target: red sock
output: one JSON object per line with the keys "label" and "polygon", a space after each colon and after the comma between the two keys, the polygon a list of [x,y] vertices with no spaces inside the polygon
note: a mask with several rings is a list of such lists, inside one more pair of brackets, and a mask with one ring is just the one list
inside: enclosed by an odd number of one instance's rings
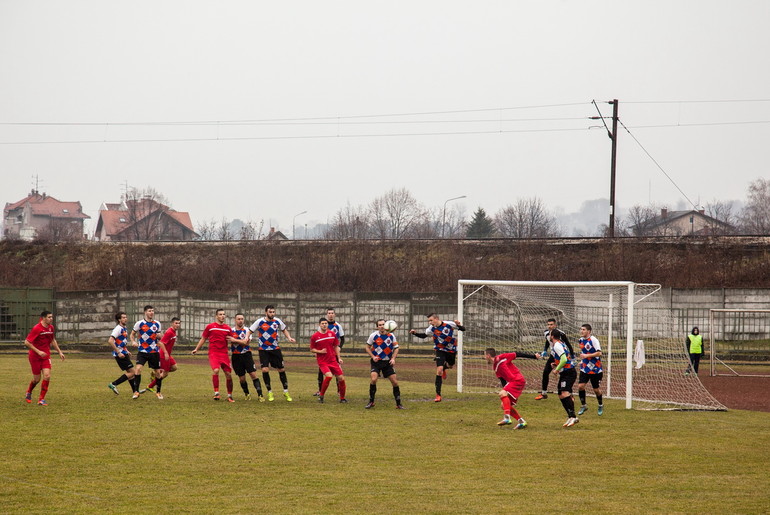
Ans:
{"label": "red sock", "polygon": [[231,376],[227,376],[226,381],[226,386],[228,395],[232,395],[233,389],[233,381]]}
{"label": "red sock", "polygon": [[517,420],[518,420],[521,418],[519,413],[518,412],[515,408],[516,407],[511,406],[510,412],[511,416]]}
{"label": "red sock", "polygon": [[346,384],[345,380],[340,380],[338,384],[338,388],[340,399],[345,399],[346,391]]}
{"label": "red sock", "polygon": [[31,381],[28,387],[27,393],[31,393],[34,389],[36,387],[37,383],[33,381]]}
{"label": "red sock", "polygon": [[327,389],[331,381],[332,377],[326,377],[325,375],[320,391],[320,396],[324,396]]}
{"label": "red sock", "polygon": [[152,383],[148,384],[147,388],[151,388],[155,387],[156,383],[157,383],[157,379],[155,378],[150,382]]}
{"label": "red sock", "polygon": [[215,393],[219,391],[219,376],[218,374],[213,374],[212,376],[212,380]]}
{"label": "red sock", "polygon": [[502,404],[502,408],[504,412],[504,414],[509,415],[511,415],[511,403],[510,398],[506,396],[501,399]]}
{"label": "red sock", "polygon": [[43,380],[41,384],[41,391],[40,395],[39,400],[43,400],[45,397],[47,393],[49,385],[50,380]]}

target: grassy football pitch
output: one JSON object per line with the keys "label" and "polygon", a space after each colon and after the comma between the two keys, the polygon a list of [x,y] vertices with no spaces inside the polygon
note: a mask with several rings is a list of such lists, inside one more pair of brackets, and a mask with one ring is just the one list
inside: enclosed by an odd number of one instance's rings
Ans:
{"label": "grassy football pitch", "polygon": [[[246,402],[236,382],[235,403],[214,402],[206,358],[182,358],[179,370],[164,383],[165,401],[148,394],[132,401],[127,383],[116,397],[105,385],[120,374],[112,358],[69,357],[54,364],[48,408],[22,402],[30,371],[25,355],[0,355],[0,429],[3,467],[0,471],[0,513],[146,513],[150,512],[259,513],[437,513],[646,512],[757,513],[770,511],[770,480],[767,472],[770,413],[739,411],[717,412],[627,412],[620,401],[605,401],[605,415],[597,417],[594,399],[589,398],[590,410],[573,429],[560,427],[566,417],[555,395],[542,402],[525,393],[518,407],[530,426],[521,432],[496,427],[501,414],[496,396],[457,394],[451,385],[444,385],[445,402],[433,403],[433,375],[409,369],[427,358],[401,358],[398,365],[406,411],[395,411],[389,382],[379,380],[376,408],[364,411],[369,390],[364,359],[348,358],[348,405],[337,404],[333,384],[323,406],[314,399],[315,375],[310,357],[286,359],[293,402],[288,404],[279,393],[273,403]],[[278,373],[271,372],[274,387],[279,386]]]}

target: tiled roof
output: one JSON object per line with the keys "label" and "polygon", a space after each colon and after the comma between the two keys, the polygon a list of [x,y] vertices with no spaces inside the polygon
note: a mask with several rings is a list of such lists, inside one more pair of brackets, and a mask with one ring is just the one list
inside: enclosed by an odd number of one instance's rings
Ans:
{"label": "tiled roof", "polygon": [[15,203],[7,203],[5,207],[5,213],[22,207],[26,204],[30,205],[32,214],[36,216],[49,216],[53,218],[78,219],[87,219],[91,217],[82,212],[82,207],[79,201],[73,202],[63,202],[45,194],[41,194],[34,192],[25,198]]}

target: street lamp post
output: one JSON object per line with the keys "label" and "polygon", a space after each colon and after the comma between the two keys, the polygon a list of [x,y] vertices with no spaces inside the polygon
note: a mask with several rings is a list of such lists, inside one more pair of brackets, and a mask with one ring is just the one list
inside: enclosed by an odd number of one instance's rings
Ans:
{"label": "street lamp post", "polygon": [[462,195],[464,196],[460,196],[448,199],[444,202],[443,208],[442,221],[442,228],[441,235],[442,239],[444,238],[445,230],[445,229],[446,207],[448,202],[455,200],[466,198],[468,196]]}
{"label": "street lamp post", "polygon": [[294,241],[295,237],[295,222],[297,217],[299,216],[307,213],[307,211],[303,211],[294,215],[292,223],[292,238]]}

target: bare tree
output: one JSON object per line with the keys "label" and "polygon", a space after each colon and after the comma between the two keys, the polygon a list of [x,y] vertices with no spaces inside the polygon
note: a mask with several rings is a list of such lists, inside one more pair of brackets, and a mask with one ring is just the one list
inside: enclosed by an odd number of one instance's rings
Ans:
{"label": "bare tree", "polygon": [[84,239],[81,230],[82,224],[77,221],[59,218],[52,218],[46,226],[36,231],[35,240],[40,241],[52,242],[69,241],[76,241]]}
{"label": "bare tree", "polygon": [[430,217],[437,219],[437,235],[443,234],[446,238],[464,238],[467,226],[467,218],[465,208],[461,205],[454,205],[447,210],[445,217],[442,209],[440,213],[438,211]]}
{"label": "bare tree", "polygon": [[714,200],[706,205],[704,213],[714,219],[707,222],[708,232],[713,235],[724,235],[734,233],[737,222],[737,217],[734,209],[735,205],[735,201],[722,201]]}
{"label": "bare tree", "polygon": [[215,239],[222,241],[229,241],[234,239],[234,235],[230,228],[231,224],[232,223],[223,217],[217,225],[215,229]]}
{"label": "bare tree", "polygon": [[759,178],[750,183],[748,191],[748,201],[740,218],[741,228],[744,233],[750,234],[763,235],[770,234],[770,179]]}
{"label": "bare tree", "polygon": [[249,220],[240,228],[239,235],[240,240],[255,240],[260,239],[264,221],[262,219],[258,224],[253,221]]}
{"label": "bare tree", "polygon": [[544,203],[540,198],[533,197],[526,199],[520,199],[513,205],[509,205],[498,212],[494,218],[496,229],[502,236],[516,238],[545,238],[558,236],[559,232],[556,217],[548,212]]}
{"label": "bare tree", "polygon": [[383,239],[404,239],[410,237],[410,233],[414,230],[416,225],[424,221],[427,217],[427,211],[406,188],[391,190],[373,201],[369,210],[375,237]]}
{"label": "bare tree", "polygon": [[653,206],[643,206],[638,204],[631,207],[623,224],[627,227],[628,234],[635,236],[647,236],[658,235],[659,231],[656,228],[658,217],[658,209]]}
{"label": "bare tree", "polygon": [[364,239],[370,237],[371,233],[369,212],[365,209],[360,207],[352,207],[348,201],[345,207],[337,211],[332,220],[330,225],[324,232],[323,238],[333,240]]}
{"label": "bare tree", "polygon": [[207,221],[199,222],[196,228],[200,240],[214,240],[216,231],[217,222],[213,219]]}
{"label": "bare tree", "polygon": [[167,214],[170,208],[168,199],[158,191],[151,187],[140,189],[133,187],[125,193],[124,200],[127,210],[128,231],[132,239],[136,241],[154,241],[162,239],[168,231],[170,218]]}

